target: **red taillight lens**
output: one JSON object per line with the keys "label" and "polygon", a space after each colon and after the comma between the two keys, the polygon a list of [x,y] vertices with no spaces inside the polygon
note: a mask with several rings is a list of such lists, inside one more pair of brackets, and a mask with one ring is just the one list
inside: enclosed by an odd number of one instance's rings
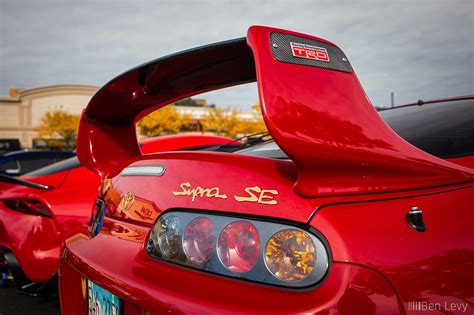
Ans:
{"label": "red taillight lens", "polygon": [[186,255],[189,260],[201,266],[210,260],[215,244],[215,236],[213,222],[207,218],[199,217],[192,221],[187,227],[184,233],[183,240],[183,247]]}
{"label": "red taillight lens", "polygon": [[256,264],[259,256],[260,248],[260,241],[258,231],[254,225],[245,221],[237,221],[226,226],[220,235],[218,242],[218,255],[222,263],[225,267],[233,272],[240,273],[247,272],[253,268]]}
{"label": "red taillight lens", "polygon": [[17,211],[29,214],[43,216],[47,217],[51,217],[51,214],[46,204],[39,200],[31,198],[13,198],[9,199],[4,199],[2,200],[5,205],[11,209]]}

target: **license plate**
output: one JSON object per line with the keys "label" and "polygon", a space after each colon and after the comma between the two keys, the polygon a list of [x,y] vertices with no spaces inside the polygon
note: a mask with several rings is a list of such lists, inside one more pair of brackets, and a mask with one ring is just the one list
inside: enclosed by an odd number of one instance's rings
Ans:
{"label": "license plate", "polygon": [[121,315],[121,301],[119,297],[102,288],[93,282],[87,279],[88,305],[88,315]]}

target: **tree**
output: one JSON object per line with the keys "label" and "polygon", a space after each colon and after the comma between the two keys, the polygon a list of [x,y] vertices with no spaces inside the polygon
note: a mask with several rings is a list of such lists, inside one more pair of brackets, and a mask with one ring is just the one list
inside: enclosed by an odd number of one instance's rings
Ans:
{"label": "tree", "polygon": [[58,109],[51,110],[45,113],[41,120],[40,126],[36,129],[38,132],[40,137],[45,137],[48,139],[53,139],[57,140],[58,138],[63,141],[63,145],[64,149],[70,150],[75,148],[77,133],[78,128],[80,119],[79,115],[70,114],[65,111],[61,107]]}
{"label": "tree", "polygon": [[188,124],[189,117],[186,115],[180,115],[173,106],[167,106],[155,111],[141,119],[138,123],[138,125],[141,129],[141,133],[149,137],[170,134],[174,134],[178,133],[184,129]]}
{"label": "tree", "polygon": [[186,98],[175,102],[176,105],[189,106],[197,106],[197,102],[194,99],[190,98]]}
{"label": "tree", "polygon": [[245,119],[239,120],[237,125],[234,129],[235,134],[241,136],[247,135],[264,132],[268,132],[262,116],[259,103],[252,105],[252,114],[250,119]]}
{"label": "tree", "polygon": [[236,129],[239,123],[237,116],[237,112],[229,108],[224,108],[212,107],[205,116],[203,123],[205,130],[215,132],[216,134],[225,136],[229,137],[233,137],[237,134]]}
{"label": "tree", "polygon": [[211,131],[224,136],[232,137],[248,135],[263,132],[267,132],[267,129],[262,117],[259,104],[254,104],[252,107],[252,114],[250,118],[243,119],[239,116],[239,112],[229,108],[211,108],[205,117],[204,122],[205,131]]}

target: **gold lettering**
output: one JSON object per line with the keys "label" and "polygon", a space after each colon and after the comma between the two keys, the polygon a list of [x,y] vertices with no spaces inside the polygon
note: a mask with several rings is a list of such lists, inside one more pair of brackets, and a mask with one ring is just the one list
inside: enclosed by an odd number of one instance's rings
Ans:
{"label": "gold lettering", "polygon": [[196,198],[196,197],[219,198],[223,199],[227,199],[227,195],[225,194],[220,194],[220,192],[218,187],[209,188],[205,188],[198,186],[194,188],[191,189],[192,185],[188,182],[180,184],[180,187],[182,191],[178,192],[173,192],[173,195],[178,196],[192,196],[192,202],[194,202]]}
{"label": "gold lettering", "polygon": [[190,195],[190,192],[186,189],[192,186],[191,185],[189,182],[188,182],[180,184],[180,188],[183,190],[180,192],[173,192],[173,195],[178,196],[186,196]]}
{"label": "gold lettering", "polygon": [[227,199],[227,195],[223,194],[219,194],[219,188],[215,187],[214,188],[210,188],[206,194],[207,197],[211,197],[218,198]]}
{"label": "gold lettering", "polygon": [[[266,195],[267,193],[270,194],[278,195],[278,191],[276,190],[262,190],[259,198],[258,202],[262,204],[267,204],[272,205],[277,204],[277,201],[273,199],[274,197],[275,196]],[[264,199],[268,199],[269,200],[264,200]]]}
{"label": "gold lettering", "polygon": [[[275,195],[279,195],[277,190],[262,189],[258,186],[254,186],[252,187],[248,187],[244,189],[247,196],[242,196],[234,195],[234,199],[239,202],[248,202],[272,205],[278,204],[277,200],[274,200]],[[204,198],[215,198],[226,199],[229,197],[225,194],[221,194],[219,187],[204,188],[199,186],[192,188],[192,185],[188,182],[180,184],[181,191],[173,191],[173,196],[190,196],[193,203],[197,197]]]}
{"label": "gold lettering", "polygon": [[249,197],[235,196],[234,197],[236,201],[241,202],[258,202],[259,198],[252,192],[260,193],[261,191],[260,187],[256,186],[254,187],[249,187],[245,188],[245,192],[249,195]]}
{"label": "gold lettering", "polygon": [[267,190],[263,189],[263,191],[259,186],[255,186],[253,187],[249,187],[245,188],[245,192],[249,195],[247,196],[239,196],[235,195],[234,197],[236,201],[241,202],[256,202],[262,204],[267,204],[272,205],[277,204],[277,201],[273,199],[275,197],[268,194],[278,195],[278,191],[276,190]]}

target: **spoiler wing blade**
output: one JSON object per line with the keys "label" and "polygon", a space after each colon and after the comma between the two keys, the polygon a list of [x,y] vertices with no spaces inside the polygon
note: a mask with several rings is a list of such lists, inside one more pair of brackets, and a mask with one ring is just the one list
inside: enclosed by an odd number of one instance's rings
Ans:
{"label": "spoiler wing blade", "polygon": [[299,177],[294,186],[295,192],[308,197],[405,190],[474,181],[474,171],[439,159],[416,148],[402,139],[386,125],[370,103],[349,62],[341,49],[326,40],[302,34],[255,25],[248,30],[247,38],[206,46],[158,59],[129,71],[113,80],[97,92],[83,113],[78,136],[78,157],[84,165],[104,176],[118,173],[122,164],[131,159],[140,155],[136,139],[134,123],[143,116],[178,99],[208,91],[257,80],[261,107],[265,122],[273,138],[298,167]]}

